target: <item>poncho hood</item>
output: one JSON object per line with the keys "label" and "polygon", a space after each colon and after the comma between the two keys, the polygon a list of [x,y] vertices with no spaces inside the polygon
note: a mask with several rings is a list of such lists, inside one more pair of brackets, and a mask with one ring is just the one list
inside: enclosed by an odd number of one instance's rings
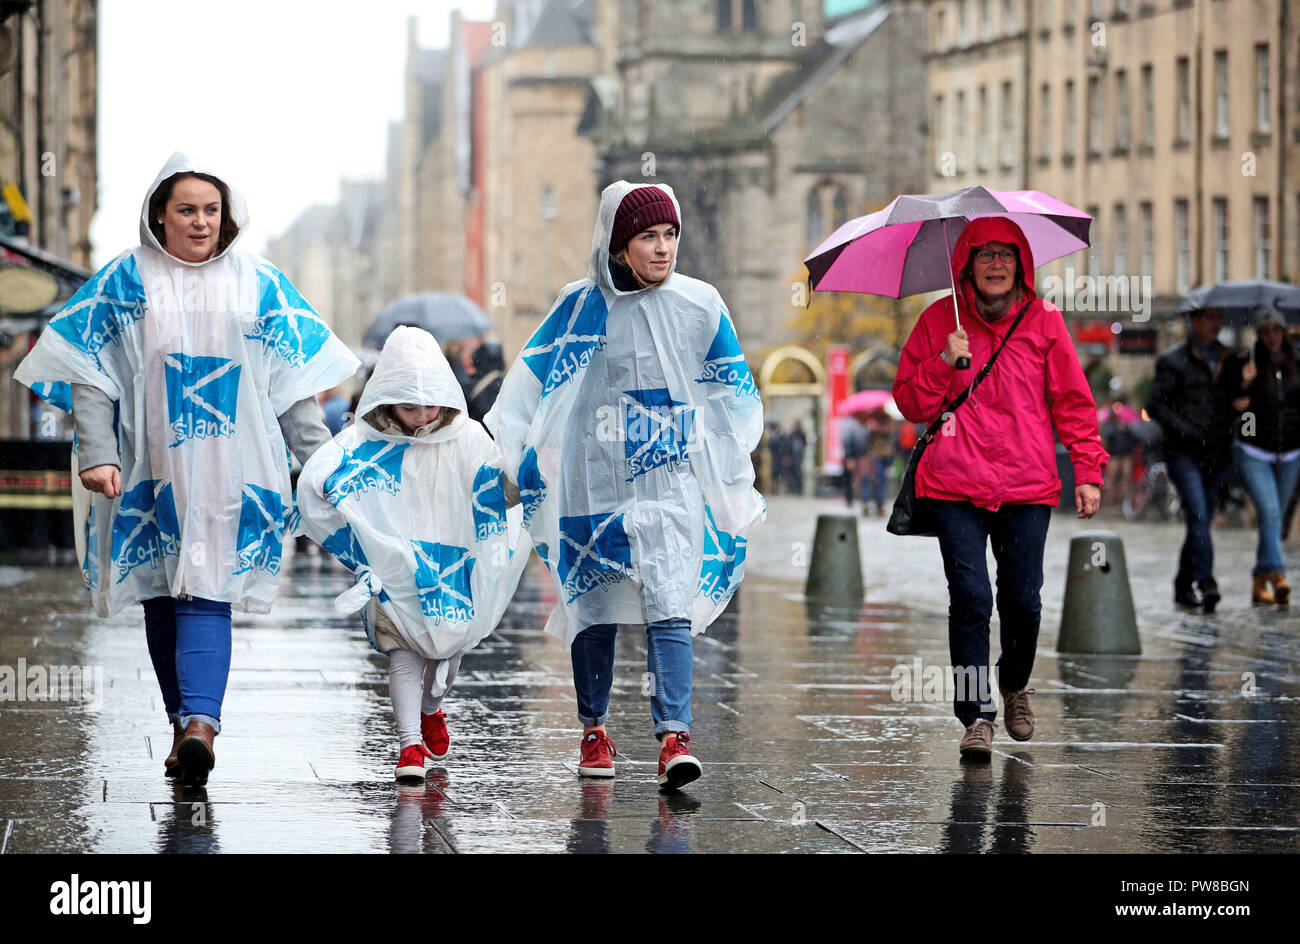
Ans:
{"label": "poncho hood", "polygon": [[142,207],[140,221],[140,239],[142,244],[166,253],[165,247],[161,245],[149,225],[149,204],[155,193],[164,181],[176,174],[185,172],[204,174],[221,180],[229,192],[231,218],[238,228],[238,233],[222,251],[201,262],[189,262],[168,254],[169,258],[179,264],[194,267],[204,266],[229,253],[247,227],[249,220],[246,203],[242,194],[206,162],[197,160],[180,151],[172,154],[160,171],[146,193]]}
{"label": "poncho hood", "polygon": [[[624,198],[630,191],[644,187],[655,187],[667,194],[673,203],[678,219],[682,219],[681,209],[671,187],[666,184],[633,184],[626,181],[616,181],[603,189],[594,231],[590,264],[588,275],[601,289],[616,296],[630,295],[640,291],[651,291],[668,283],[675,274],[678,252],[674,257],[668,273],[661,282],[643,289],[624,291],[616,288],[610,269],[611,254],[609,248],[616,214]],[[680,228],[677,248],[680,253]]]}
{"label": "poncho hood", "polygon": [[1002,242],[1014,245],[1018,248],[1027,300],[1037,297],[1034,285],[1034,263],[1031,248],[1021,229],[1015,222],[1003,217],[979,217],[970,221],[961,232],[954,247],[951,259],[953,279],[961,298],[969,310],[974,311],[975,288],[970,280],[961,277],[972,252],[979,247],[991,242]]}
{"label": "poncho hood", "polygon": [[[437,442],[456,436],[467,421],[464,394],[435,338],[425,330],[409,326],[399,326],[388,337],[360,399],[357,414],[380,435],[387,439],[414,442]],[[426,433],[422,427],[413,437],[390,432],[376,410],[396,404],[414,404],[455,409],[459,413],[449,424],[431,433]]]}

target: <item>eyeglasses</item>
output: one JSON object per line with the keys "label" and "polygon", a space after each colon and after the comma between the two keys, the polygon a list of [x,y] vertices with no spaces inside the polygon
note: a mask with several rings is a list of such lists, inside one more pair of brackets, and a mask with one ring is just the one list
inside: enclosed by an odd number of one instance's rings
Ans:
{"label": "eyeglasses", "polygon": [[993,262],[995,258],[1008,265],[1014,263],[1016,259],[1016,254],[1014,250],[1002,250],[998,251],[987,249],[983,249],[978,251],[975,255],[976,260],[983,264],[988,264]]}

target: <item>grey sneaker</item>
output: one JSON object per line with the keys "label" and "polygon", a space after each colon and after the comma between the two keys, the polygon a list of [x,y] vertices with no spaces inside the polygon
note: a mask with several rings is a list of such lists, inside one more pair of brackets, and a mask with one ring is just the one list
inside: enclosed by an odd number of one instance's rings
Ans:
{"label": "grey sneaker", "polygon": [[1016,691],[1002,691],[1004,706],[1004,724],[1009,735],[1016,741],[1027,741],[1033,736],[1035,717],[1028,696],[1035,690],[1027,688]]}
{"label": "grey sneaker", "polygon": [[966,732],[959,745],[960,754],[965,759],[988,760],[991,756],[994,726],[988,719],[979,718],[967,728]]}

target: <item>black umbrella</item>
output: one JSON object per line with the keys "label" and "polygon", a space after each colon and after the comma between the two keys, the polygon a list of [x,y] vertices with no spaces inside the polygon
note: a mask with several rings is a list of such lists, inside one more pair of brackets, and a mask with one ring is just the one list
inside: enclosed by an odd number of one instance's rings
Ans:
{"label": "black umbrella", "polygon": [[1285,283],[1263,280],[1242,280],[1221,282],[1196,288],[1188,294],[1176,310],[1177,314],[1188,315],[1208,309],[1223,309],[1223,324],[1236,326],[1251,325],[1256,321],[1261,310],[1272,310],[1280,313],[1288,324],[1300,324],[1300,287]]}
{"label": "black umbrella", "polygon": [[365,333],[363,341],[366,347],[381,349],[389,334],[398,326],[413,326],[429,331],[439,343],[482,336],[494,330],[494,325],[479,306],[464,296],[442,292],[426,292],[405,297],[387,306],[376,318]]}

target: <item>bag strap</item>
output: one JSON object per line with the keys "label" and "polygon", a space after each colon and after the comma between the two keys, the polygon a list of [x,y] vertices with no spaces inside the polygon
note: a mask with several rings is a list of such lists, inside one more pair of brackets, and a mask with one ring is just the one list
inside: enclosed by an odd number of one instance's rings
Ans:
{"label": "bag strap", "polygon": [[503,374],[500,370],[495,370],[490,372],[480,379],[471,390],[468,399],[472,400],[478,397],[494,380]]}
{"label": "bag strap", "polygon": [[1022,307],[994,353],[982,367],[975,378],[968,387],[942,408],[939,416],[926,430],[921,439],[928,443],[933,439],[949,415],[956,411],[968,398],[979,384],[987,377],[1002,350],[1020,323],[1034,299],[1029,299]]}

